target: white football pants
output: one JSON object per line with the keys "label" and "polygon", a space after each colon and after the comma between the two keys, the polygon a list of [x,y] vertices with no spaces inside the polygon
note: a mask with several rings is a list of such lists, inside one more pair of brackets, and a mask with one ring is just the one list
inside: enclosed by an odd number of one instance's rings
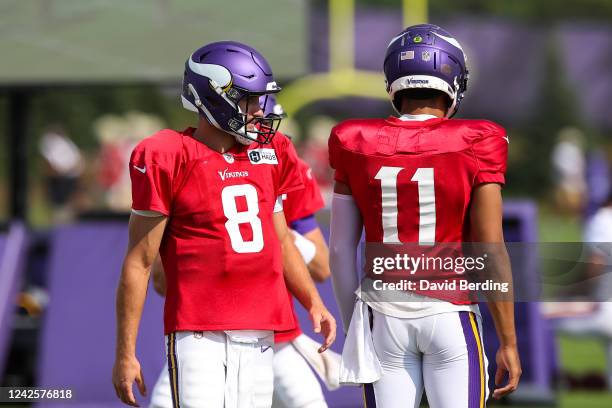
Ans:
{"label": "white football pants", "polygon": [[[321,387],[315,374],[300,353],[289,343],[281,343],[274,346],[273,367],[274,375],[273,408],[327,408]],[[159,376],[153,390],[150,408],[172,408],[172,397],[167,363]],[[256,388],[265,388],[265,377],[261,378],[257,377],[256,382]]]}
{"label": "white football pants", "polygon": [[272,362],[273,358],[273,332],[224,331],[210,331],[206,332],[178,332],[166,336],[168,362],[161,374],[153,390],[150,407],[159,408],[261,408],[271,407],[272,402],[273,380]]}
{"label": "white football pants", "polygon": [[364,397],[367,408],[418,408],[425,389],[430,408],[483,408],[488,395],[487,377],[487,360],[483,350],[481,321],[479,316],[467,311],[442,313],[420,318],[397,318],[385,315],[373,310],[373,322],[372,333],[374,348],[384,371],[381,379],[374,383],[364,385]]}
{"label": "white football pants", "polygon": [[327,408],[321,387],[314,372],[304,358],[290,342],[275,344],[275,352],[273,361],[274,377],[273,408]]}

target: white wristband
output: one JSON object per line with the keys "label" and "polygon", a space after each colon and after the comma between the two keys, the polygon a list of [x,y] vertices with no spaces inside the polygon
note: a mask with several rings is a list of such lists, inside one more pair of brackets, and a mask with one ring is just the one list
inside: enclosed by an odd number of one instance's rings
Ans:
{"label": "white wristband", "polygon": [[278,196],[275,202],[274,209],[273,207],[273,212],[276,213],[282,211],[283,211],[283,196],[285,195],[280,195],[282,196]]}
{"label": "white wristband", "polygon": [[291,231],[294,235],[295,239],[294,243],[301,255],[306,265],[310,263],[315,256],[316,252],[316,248],[315,244],[306,238],[296,231],[292,230]]}

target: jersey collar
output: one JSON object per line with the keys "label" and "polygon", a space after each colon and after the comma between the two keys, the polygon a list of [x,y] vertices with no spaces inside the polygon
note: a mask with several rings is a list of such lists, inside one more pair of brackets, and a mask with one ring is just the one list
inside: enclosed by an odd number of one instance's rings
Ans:
{"label": "jersey collar", "polygon": [[399,120],[406,121],[425,121],[431,119],[436,119],[437,117],[433,115],[427,114],[419,114],[413,115],[409,114],[405,114],[401,116],[400,115]]}
{"label": "jersey collar", "polygon": [[432,115],[404,115],[400,118],[393,116],[387,117],[387,122],[404,127],[418,127],[434,125],[448,119],[444,118],[439,118]]}

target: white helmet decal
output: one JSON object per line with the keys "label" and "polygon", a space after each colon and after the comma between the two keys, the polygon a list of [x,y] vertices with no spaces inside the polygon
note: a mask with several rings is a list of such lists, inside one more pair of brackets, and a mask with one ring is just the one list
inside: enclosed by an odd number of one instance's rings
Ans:
{"label": "white helmet decal", "polygon": [[222,88],[224,88],[230,85],[232,80],[232,75],[228,69],[220,65],[215,64],[197,63],[193,61],[192,56],[189,59],[189,66],[192,71],[200,75],[211,79],[215,83]]}

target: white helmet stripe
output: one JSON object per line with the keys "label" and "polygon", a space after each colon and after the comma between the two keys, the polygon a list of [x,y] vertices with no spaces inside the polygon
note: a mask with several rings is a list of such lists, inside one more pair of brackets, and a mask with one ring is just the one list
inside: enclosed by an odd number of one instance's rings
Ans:
{"label": "white helmet stripe", "polygon": [[463,52],[463,49],[457,40],[451,37],[449,37],[445,36],[433,31],[431,31],[431,33],[438,37],[454,46],[459,49]]}
{"label": "white helmet stripe", "polygon": [[226,68],[220,65],[214,64],[198,63],[194,62],[191,55],[189,59],[189,66],[192,71],[197,74],[208,78],[214,80],[222,89],[230,85],[232,78],[230,71]]}
{"label": "white helmet stripe", "polygon": [[399,39],[403,37],[407,33],[403,32],[401,34],[393,38],[389,43],[387,47],[388,48],[395,42]]}

